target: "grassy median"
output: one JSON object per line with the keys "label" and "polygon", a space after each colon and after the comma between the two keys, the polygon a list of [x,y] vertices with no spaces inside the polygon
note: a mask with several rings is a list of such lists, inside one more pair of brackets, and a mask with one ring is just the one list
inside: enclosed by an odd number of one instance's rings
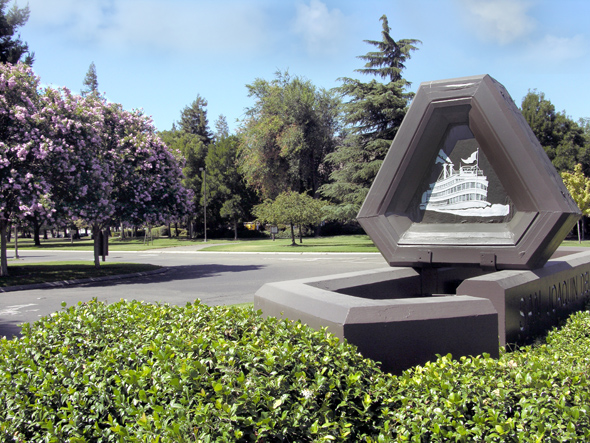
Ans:
{"label": "grassy median", "polygon": [[5,277],[0,277],[0,287],[7,287],[52,282],[94,278],[108,276],[130,274],[155,270],[161,267],[149,264],[123,263],[107,263],[101,264],[100,268],[96,269],[92,263],[76,261],[64,261],[29,264],[10,261],[8,267],[9,275]]}

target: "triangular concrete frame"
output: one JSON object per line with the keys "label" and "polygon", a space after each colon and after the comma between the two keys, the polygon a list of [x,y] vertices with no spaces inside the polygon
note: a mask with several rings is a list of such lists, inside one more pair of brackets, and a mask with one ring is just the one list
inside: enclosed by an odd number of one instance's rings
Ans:
{"label": "triangular concrete frame", "polygon": [[[395,138],[357,218],[391,266],[434,267],[448,266],[480,266],[487,269],[535,269],[543,266],[555,251],[581,215],[577,206],[522,115],[503,86],[487,75],[422,83]],[[413,198],[425,179],[428,165],[433,164],[444,137],[452,126],[467,124],[513,203],[514,215],[508,223],[425,224],[416,220]]]}

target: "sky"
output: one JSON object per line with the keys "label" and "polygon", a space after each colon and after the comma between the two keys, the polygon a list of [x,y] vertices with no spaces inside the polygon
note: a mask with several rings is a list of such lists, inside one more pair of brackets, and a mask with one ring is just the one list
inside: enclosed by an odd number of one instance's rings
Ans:
{"label": "sky", "polygon": [[403,77],[412,83],[410,90],[416,91],[421,82],[483,74],[488,74],[504,85],[518,106],[529,90],[541,92],[560,110],[575,120],[590,116],[590,1],[584,0],[185,0],[17,0],[17,6],[30,6],[30,19],[18,32],[35,54],[33,68],[44,86],[65,87],[79,93],[90,64],[95,63],[100,91],[109,101],[120,103],[128,110],[140,108],[152,118],[157,130],[168,130],[179,120],[182,109],[191,104],[198,94],[208,101],[207,112],[211,130],[220,115],[225,115],[232,132],[238,129],[247,109],[255,104],[246,86],[258,78],[271,81],[280,70],[310,80],[316,87],[329,89],[338,86],[342,77],[364,78],[354,71],[365,63],[357,57],[375,49],[363,40],[381,40],[381,15],[387,15],[393,39],[417,39],[422,42],[407,62]]}

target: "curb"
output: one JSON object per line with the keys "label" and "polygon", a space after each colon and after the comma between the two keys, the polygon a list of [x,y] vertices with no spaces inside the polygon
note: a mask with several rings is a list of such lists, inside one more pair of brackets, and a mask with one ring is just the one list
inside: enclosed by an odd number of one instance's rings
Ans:
{"label": "curb", "polygon": [[60,287],[73,286],[86,283],[110,281],[154,275],[164,273],[169,271],[169,268],[162,268],[150,271],[140,272],[129,274],[123,274],[99,277],[83,279],[79,279],[40,283],[34,284],[16,286],[4,287],[5,288],[0,287],[0,293],[13,292],[23,290],[40,289]]}

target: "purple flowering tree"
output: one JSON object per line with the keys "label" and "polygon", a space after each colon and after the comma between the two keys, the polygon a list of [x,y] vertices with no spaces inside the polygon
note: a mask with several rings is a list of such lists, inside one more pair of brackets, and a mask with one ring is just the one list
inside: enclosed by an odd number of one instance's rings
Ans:
{"label": "purple flowering tree", "polygon": [[157,134],[156,130],[151,120],[140,111],[127,112],[118,105],[111,105],[106,110],[105,125],[109,130],[106,138],[108,149],[114,152],[117,159],[114,165],[113,199],[115,204],[115,218],[130,224],[152,226],[177,220],[190,213],[193,199],[192,193],[182,186],[182,167]]}
{"label": "purple flowering tree", "polygon": [[92,226],[94,238],[94,266],[99,266],[99,232],[115,220],[137,224],[151,225],[173,221],[188,214],[193,197],[182,185],[181,166],[158,136],[152,122],[139,111],[127,112],[119,104],[109,104],[102,98],[92,95],[82,97],[72,94],[69,90],[48,88],[39,94],[39,80],[26,65],[0,65],[0,202],[1,276],[7,275],[6,236],[8,224],[26,217],[47,220],[54,218],[71,221],[82,219]]}
{"label": "purple flowering tree", "polygon": [[47,89],[41,99],[44,126],[52,151],[59,152],[63,159],[63,164],[54,165],[47,173],[51,174],[52,193],[57,217],[73,221],[81,219],[91,226],[94,239],[94,264],[99,268],[99,233],[115,220],[136,224],[146,224],[151,225],[184,216],[190,208],[191,195],[181,185],[182,176],[180,165],[157,136],[151,121],[138,111],[130,112],[123,110],[120,105],[108,103],[96,96],[81,97],[70,93],[66,88],[58,91]]}
{"label": "purple flowering tree", "polygon": [[47,179],[51,185],[51,193],[55,206],[55,218],[74,222],[80,219],[91,225],[94,238],[94,258],[95,266],[99,266],[99,233],[112,219],[115,209],[113,198],[113,165],[116,159],[112,152],[104,149],[104,104],[102,100],[92,96],[83,97],[73,94],[65,88],[57,90],[47,88],[41,98],[40,122],[43,128],[43,132],[52,153],[58,154],[58,158],[46,167]]}
{"label": "purple flowering tree", "polygon": [[39,80],[26,65],[0,64],[0,266],[0,276],[8,275],[6,247],[7,241],[7,227],[11,221],[21,220],[33,212],[46,213],[51,212],[50,189],[44,175],[44,166],[49,153],[49,147],[44,141],[37,124],[38,114],[38,94]]}

